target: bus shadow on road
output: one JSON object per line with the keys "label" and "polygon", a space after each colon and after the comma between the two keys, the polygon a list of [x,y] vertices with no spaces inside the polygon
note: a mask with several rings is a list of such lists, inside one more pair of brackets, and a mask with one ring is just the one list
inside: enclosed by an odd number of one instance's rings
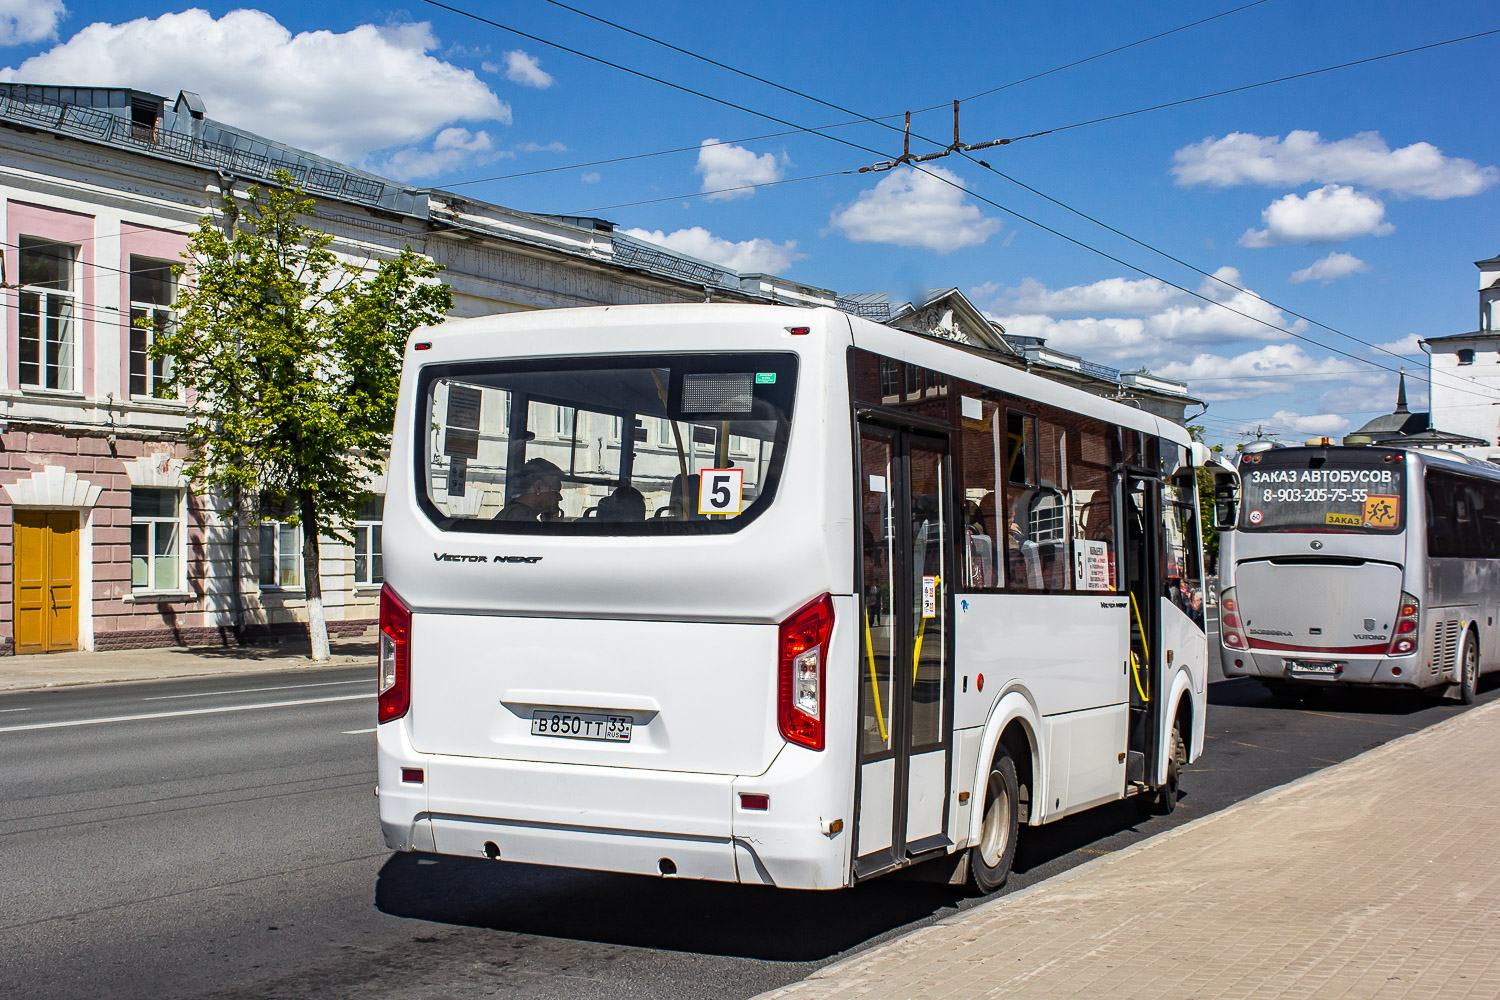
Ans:
{"label": "bus shadow on road", "polygon": [[[1293,686],[1277,692],[1271,691],[1259,682],[1249,678],[1238,678],[1209,684],[1208,701],[1211,706],[1319,711],[1344,715],[1408,716],[1438,708],[1462,708],[1457,701],[1444,698],[1440,688],[1426,691],[1361,688],[1344,689],[1312,686]],[[1480,688],[1481,694],[1494,687],[1500,676],[1491,675]]]}
{"label": "bus shadow on road", "polygon": [[512,933],[779,962],[822,962],[870,940],[955,907],[964,894],[960,888],[881,878],[846,890],[816,892],[604,873],[445,856],[394,854],[381,869],[376,883],[375,906],[387,915]]}

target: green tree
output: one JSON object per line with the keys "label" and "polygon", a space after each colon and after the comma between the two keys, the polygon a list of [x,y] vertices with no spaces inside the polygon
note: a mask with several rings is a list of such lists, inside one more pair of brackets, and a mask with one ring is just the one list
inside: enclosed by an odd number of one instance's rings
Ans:
{"label": "green tree", "polygon": [[451,306],[451,291],[436,279],[440,267],[407,248],[387,260],[363,267],[345,264],[329,249],[332,238],[301,221],[312,216],[315,203],[282,171],[275,187],[249,189],[243,212],[229,201],[221,217],[205,216],[189,242],[173,323],[152,345],[152,357],[173,360],[168,387],[188,402],[189,474],[199,486],[227,501],[235,518],[260,518],[259,497],[268,496],[290,505],[288,520],[302,526],[302,559],[314,660],[328,658],[328,640],[318,572],[320,534],[346,539],[348,531],[388,450],[404,346],[414,328],[440,322]]}
{"label": "green tree", "polygon": [[[1206,564],[1212,564],[1216,562],[1219,544],[1218,532],[1215,526],[1214,497],[1215,478],[1212,472],[1200,467],[1196,472],[1203,550]],[[1205,443],[1206,428],[1201,425],[1188,425],[1187,429],[1193,441]],[[1216,454],[1222,454],[1222,445],[1214,445],[1210,450]]]}

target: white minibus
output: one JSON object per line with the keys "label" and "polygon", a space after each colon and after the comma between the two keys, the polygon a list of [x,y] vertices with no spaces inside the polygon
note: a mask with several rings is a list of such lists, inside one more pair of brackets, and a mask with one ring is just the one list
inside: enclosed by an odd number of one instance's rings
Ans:
{"label": "white minibus", "polygon": [[415,333],[406,350],[385,501],[378,748],[379,819],[390,848],[566,867],[828,890],[931,859],[942,876],[993,891],[1007,879],[1020,825],[1036,826],[1124,796],[1171,810],[1182,769],[1203,747],[1207,655],[1195,477],[1187,432],[1168,420],[1008,366],[977,350],[827,310],[724,303],[562,309],[457,320]]}

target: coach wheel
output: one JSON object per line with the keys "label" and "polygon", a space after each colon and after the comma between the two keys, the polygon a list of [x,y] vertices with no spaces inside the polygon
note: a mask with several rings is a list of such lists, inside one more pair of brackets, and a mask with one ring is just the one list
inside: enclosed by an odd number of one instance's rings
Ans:
{"label": "coach wheel", "polygon": [[1019,792],[1014,762],[1002,747],[993,762],[986,784],[979,842],[971,850],[970,868],[974,885],[981,893],[990,893],[1002,887],[1008,878],[1014,857],[1019,829]]}
{"label": "coach wheel", "polygon": [[1174,722],[1172,730],[1168,761],[1166,782],[1151,800],[1152,811],[1159,815],[1169,814],[1176,810],[1181,768],[1186,762],[1186,750],[1179,724]]}
{"label": "coach wheel", "polygon": [[1459,684],[1459,699],[1463,705],[1471,705],[1476,701],[1479,676],[1479,667],[1478,646],[1472,633],[1467,633],[1465,639],[1462,657],[1462,672]]}

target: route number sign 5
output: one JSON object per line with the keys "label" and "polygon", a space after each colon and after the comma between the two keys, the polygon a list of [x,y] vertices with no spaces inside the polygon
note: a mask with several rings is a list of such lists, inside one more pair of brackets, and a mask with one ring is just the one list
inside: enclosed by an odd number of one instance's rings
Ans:
{"label": "route number sign 5", "polygon": [[699,514],[738,514],[742,512],[743,498],[743,469],[726,469],[705,469],[700,475]]}

